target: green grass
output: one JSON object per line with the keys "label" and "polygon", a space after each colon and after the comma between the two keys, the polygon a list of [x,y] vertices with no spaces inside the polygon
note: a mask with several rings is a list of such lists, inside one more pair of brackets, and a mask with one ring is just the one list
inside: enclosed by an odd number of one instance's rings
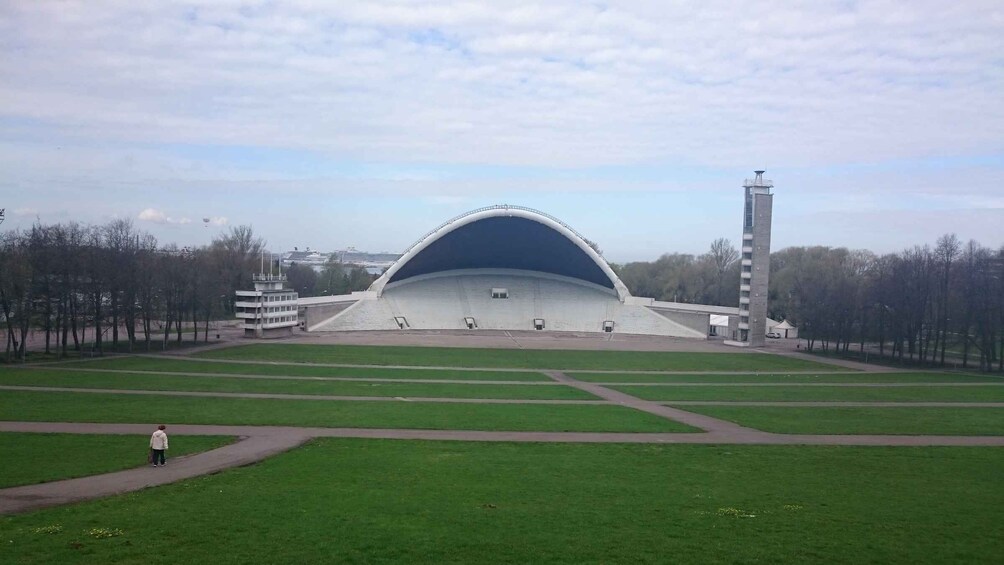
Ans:
{"label": "green grass", "polygon": [[339,377],[400,379],[495,380],[504,381],[546,381],[551,379],[538,372],[524,371],[474,371],[458,369],[417,369],[334,367],[321,367],[298,364],[265,362],[257,363],[229,363],[213,361],[202,361],[192,358],[166,359],[143,357],[118,357],[91,361],[63,363],[52,367],[66,367],[142,371],[269,375],[274,376]]}
{"label": "green grass", "polygon": [[[71,343],[64,356],[61,347],[52,346],[49,353],[44,353],[44,346],[26,351],[26,363],[30,363],[82,359],[89,359],[109,354],[141,354],[145,353],[158,354],[164,351],[174,351],[213,344],[219,341],[214,338],[204,343],[201,328],[200,329],[199,342],[193,342],[191,338],[191,332],[183,332],[183,340],[180,344],[175,341],[176,335],[172,332],[170,340],[165,346],[162,333],[152,336],[151,346],[148,351],[145,343],[141,338],[130,347],[123,333],[117,346],[114,346],[109,333],[102,345],[100,354],[93,342],[82,342],[80,351],[76,351]],[[6,364],[6,356],[0,354],[0,365]],[[19,359],[12,359],[11,365],[23,364]]]}
{"label": "green grass", "polygon": [[610,383],[717,383],[721,382],[736,383],[849,383],[924,383],[933,382],[944,383],[967,382],[1004,383],[1004,378],[998,377],[948,373],[865,373],[859,372],[835,374],[781,374],[777,373],[757,374],[656,374],[634,373],[589,373],[575,372],[568,375],[585,382]]}
{"label": "green grass", "polygon": [[904,435],[1004,435],[1004,408],[900,407],[883,408],[779,407],[691,406],[685,406],[685,410],[731,421],[764,431],[795,434],[881,434]]}
{"label": "green grass", "polygon": [[97,393],[68,393],[21,391],[0,391],[0,419],[14,421],[57,421],[127,423],[148,421],[152,418],[164,423],[311,426],[365,428],[464,429],[479,430],[653,432],[698,431],[682,424],[620,406],[564,405],[465,404],[410,402],[247,399],[125,395]]}
{"label": "green grass", "polygon": [[556,350],[493,349],[293,344],[251,344],[203,352],[196,355],[205,358],[283,361],[322,363],[443,367],[480,367],[487,368],[652,370],[679,371],[837,370],[841,368],[810,361],[760,353],[711,353]]}
{"label": "green grass", "polygon": [[17,385],[142,390],[288,394],[447,398],[532,399],[598,399],[589,393],[563,385],[499,385],[334,381],[288,380],[260,378],[208,377],[176,376],[135,373],[100,373],[48,370],[9,370],[0,371],[0,385]]}
{"label": "green grass", "polygon": [[823,401],[880,402],[1004,402],[1004,386],[970,386],[962,387],[940,386],[908,387],[840,387],[816,386],[614,386],[608,387],[642,399],[662,401],[680,400],[737,401]]}
{"label": "green grass", "polygon": [[[250,467],[108,499],[0,519],[0,559],[17,564],[330,563],[648,563],[951,564],[996,562],[1004,552],[1002,482],[1004,450],[984,448],[927,448],[542,444],[503,444],[333,439],[321,440]],[[98,540],[86,533],[95,528],[121,531],[121,535]],[[35,529],[61,525],[58,533],[35,533]]]}
{"label": "green grass", "polygon": [[[57,434],[0,432],[0,488],[31,484],[113,472],[146,464],[149,441],[149,436],[120,435]],[[170,435],[170,458],[217,448],[232,442],[234,438],[214,436],[194,436]]]}

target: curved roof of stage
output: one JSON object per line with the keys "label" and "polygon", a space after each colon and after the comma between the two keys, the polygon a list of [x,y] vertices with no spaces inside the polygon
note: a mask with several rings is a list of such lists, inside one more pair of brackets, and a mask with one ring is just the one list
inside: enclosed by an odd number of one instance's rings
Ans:
{"label": "curved roof of stage", "polygon": [[543,272],[578,279],[613,290],[621,300],[630,295],[627,289],[603,258],[588,245],[583,237],[561,221],[540,211],[518,206],[499,205],[471,211],[452,219],[428,233],[405,252],[400,259],[370,286],[370,290],[381,294],[386,285],[422,275],[453,270],[495,268]]}

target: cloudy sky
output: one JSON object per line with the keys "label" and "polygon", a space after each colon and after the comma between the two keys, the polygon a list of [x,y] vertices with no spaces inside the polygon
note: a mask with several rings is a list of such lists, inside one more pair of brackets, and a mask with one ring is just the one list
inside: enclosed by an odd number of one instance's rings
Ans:
{"label": "cloudy sky", "polygon": [[73,220],[94,223],[128,217],[166,243],[201,244],[229,225],[252,224],[275,250],[299,247],[401,251],[430,228],[465,210],[496,203],[528,205],[556,215],[596,242],[613,261],[650,260],[667,251],[701,253],[715,237],[740,238],[743,179],[761,167],[775,183],[774,248],[813,244],[895,251],[952,232],[994,246],[1004,244],[1004,8],[1000,0],[931,1],[687,2],[329,2],[180,2],[0,0],[0,207],[8,211],[2,229]]}

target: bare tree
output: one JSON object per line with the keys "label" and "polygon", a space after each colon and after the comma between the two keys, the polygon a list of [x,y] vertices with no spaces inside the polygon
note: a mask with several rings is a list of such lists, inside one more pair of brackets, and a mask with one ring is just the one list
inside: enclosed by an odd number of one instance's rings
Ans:
{"label": "bare tree", "polygon": [[739,252],[727,238],[719,238],[712,242],[708,255],[713,263],[715,271],[715,304],[722,305],[735,301],[738,276],[731,277],[732,270],[739,258]]}
{"label": "bare tree", "polygon": [[946,234],[939,238],[934,253],[938,270],[938,291],[935,298],[937,306],[937,314],[935,334],[934,352],[936,355],[940,344],[940,362],[944,366],[947,343],[947,339],[951,292],[950,282],[953,269],[953,265],[961,250],[961,244],[955,234]]}
{"label": "bare tree", "polygon": [[232,227],[228,232],[214,239],[211,245],[215,263],[217,264],[222,278],[225,283],[226,294],[228,298],[226,304],[227,312],[233,313],[233,301],[236,290],[250,287],[252,283],[252,275],[257,269],[265,244],[263,239],[254,235],[252,226],[241,225]]}

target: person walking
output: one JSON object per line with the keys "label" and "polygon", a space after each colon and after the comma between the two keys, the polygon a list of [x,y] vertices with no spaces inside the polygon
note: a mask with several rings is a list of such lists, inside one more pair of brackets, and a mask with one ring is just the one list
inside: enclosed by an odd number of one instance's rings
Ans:
{"label": "person walking", "polygon": [[150,439],[151,458],[152,466],[157,467],[166,465],[165,452],[169,447],[168,442],[168,437],[165,431],[166,425],[159,425],[157,430],[153,433]]}

